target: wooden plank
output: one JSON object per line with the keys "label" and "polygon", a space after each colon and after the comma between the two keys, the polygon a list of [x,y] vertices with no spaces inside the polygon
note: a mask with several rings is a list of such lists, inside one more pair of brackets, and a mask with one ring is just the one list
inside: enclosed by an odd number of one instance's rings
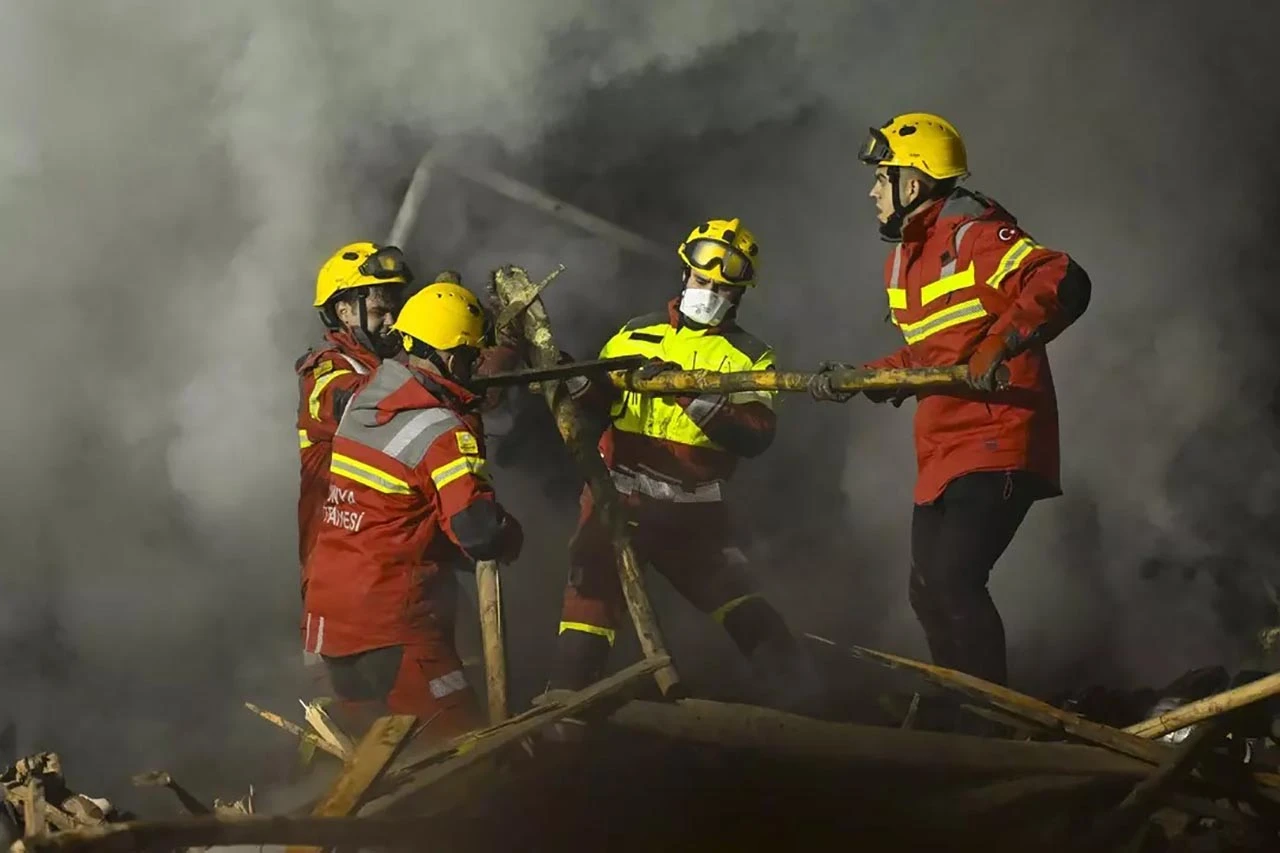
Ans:
{"label": "wooden plank", "polygon": [[1280,695],[1280,672],[1265,677],[1229,690],[1200,699],[1161,714],[1155,717],[1127,727],[1123,731],[1144,738],[1153,739],[1201,721],[1209,719],[1246,705]]}
{"label": "wooden plank", "polygon": [[[1160,764],[1170,751],[1166,745],[1145,740],[1063,710],[1007,688],[961,672],[911,659],[854,645],[846,650],[851,656],[896,669],[904,669],[917,673],[930,682],[965,695],[1049,730],[1064,733],[1152,764]],[[831,641],[809,634],[808,638],[833,646]]]}
{"label": "wooden plank", "polygon": [[31,836],[38,835],[46,831],[46,804],[43,794],[43,785],[33,776],[28,779],[21,789],[24,829],[24,835]]}
{"label": "wooden plank", "polygon": [[[892,668],[909,670],[938,685],[982,701],[1000,710],[1034,723],[1052,732],[1059,732],[1155,765],[1162,765],[1172,751],[1169,745],[1152,741],[1112,727],[1097,723],[1007,688],[961,672],[911,659],[854,645],[846,650],[855,657]],[[1266,790],[1261,793],[1271,800],[1279,800],[1280,777],[1276,774],[1255,772],[1247,776],[1250,781]],[[805,634],[812,640],[837,648],[831,641],[811,634]]]}
{"label": "wooden plank", "polygon": [[[350,815],[357,810],[372,787],[382,775],[414,729],[416,717],[412,715],[388,715],[375,720],[352,754],[351,759],[325,795],[313,809],[312,815],[316,817],[333,817]],[[310,848],[291,848],[290,853],[305,853]]]}
{"label": "wooden plank", "polygon": [[[584,433],[582,418],[562,381],[542,382],[543,393],[567,448],[587,483],[601,521],[607,529],[615,552],[621,589],[643,653],[647,659],[667,658],[668,663],[653,674],[663,695],[669,695],[679,685],[679,675],[673,666],[646,589],[640,563],[629,537],[626,513],[608,470],[596,448],[596,441]],[[562,354],[553,337],[547,313],[541,299],[533,299],[521,316],[525,340],[530,343],[532,366],[539,368],[554,367]],[[493,272],[494,291],[504,305],[517,303],[534,289],[525,270],[509,265]]]}
{"label": "wooden plank", "polygon": [[616,696],[656,670],[668,665],[669,659],[662,657],[642,660],[582,690],[568,694],[565,698],[549,701],[501,725],[460,737],[448,745],[437,749],[388,775],[386,782],[391,789],[387,794],[369,803],[365,812],[371,814],[384,811],[408,799],[419,795],[445,778],[492,756],[564,717],[587,710],[600,702]]}
{"label": "wooden plank", "polygon": [[1122,801],[1110,812],[1100,817],[1076,846],[1082,850],[1107,850],[1134,834],[1140,825],[1161,803],[1164,798],[1194,769],[1197,762],[1227,734],[1226,728],[1219,724],[1208,724],[1198,728],[1163,761],[1156,771],[1135,785]]}
{"label": "wooden plank", "polygon": [[353,749],[353,744],[351,739],[328,715],[320,701],[307,702],[300,700],[306,720],[324,740],[339,751],[345,760],[350,757]]}
{"label": "wooden plank", "polygon": [[1150,773],[1150,765],[1105,749],[1075,744],[1016,741],[888,727],[829,722],[761,707],[684,698],[674,703],[631,700],[609,713],[606,722],[621,728],[733,749],[750,749],[778,757],[831,765],[916,771],[926,774],[948,772],[993,775],[1025,774],[1141,778]]}
{"label": "wooden plank", "polygon": [[341,760],[345,761],[348,754],[335,745],[313,733],[306,730],[279,715],[261,708],[249,702],[244,702],[245,707],[265,720],[298,738],[306,744],[324,751]]}
{"label": "wooden plank", "polygon": [[497,563],[492,561],[478,561],[476,567],[476,577],[480,620],[484,654],[487,704],[490,724],[495,726],[509,717],[507,693],[508,683],[501,597],[501,581]]}

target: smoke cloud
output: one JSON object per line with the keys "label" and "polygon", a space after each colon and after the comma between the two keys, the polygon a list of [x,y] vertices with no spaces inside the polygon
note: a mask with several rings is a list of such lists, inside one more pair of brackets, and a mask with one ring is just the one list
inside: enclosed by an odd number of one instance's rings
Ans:
{"label": "smoke cloud", "polygon": [[[243,755],[278,748],[279,738],[236,708],[247,696],[285,711],[307,688],[297,670],[295,381],[291,366],[319,330],[308,303],[314,269],[338,244],[386,234],[413,163],[427,144],[489,163],[671,246],[708,215],[741,215],[762,240],[764,278],[741,312],[744,326],[774,344],[783,366],[872,358],[900,345],[887,324],[867,175],[852,156],[867,126],[909,109],[936,110],[967,134],[975,187],[1003,202],[1039,241],[1071,252],[1094,278],[1091,310],[1050,349],[1061,401],[1065,498],[1036,506],[992,582],[1010,631],[1014,677],[1047,690],[1062,672],[1132,684],[1239,653],[1219,607],[1222,584],[1169,571],[1144,580],[1144,562],[1212,563],[1232,582],[1275,570],[1276,461],[1271,340],[1277,94],[1261,77],[1274,12],[1266,4],[1165,5],[1158,20],[1142,5],[1088,2],[1026,4],[655,2],[636,6],[567,0],[456,3],[328,0],[120,1],[91,7],[65,0],[5,0],[0,9],[0,247],[6,260],[5,405],[0,408],[6,487],[0,522],[0,677],[22,749],[62,750],[75,785],[116,792],[127,773],[162,765],[212,781],[249,777]],[[745,468],[733,489],[759,579],[797,628],[922,654],[924,645],[905,602],[913,407],[819,406],[798,397],[783,401],[778,445]],[[586,357],[627,317],[655,308],[676,290],[676,267],[635,258],[445,173],[436,176],[408,250],[422,269],[460,268],[474,287],[499,263],[522,263],[538,276],[562,261],[569,268],[546,297],[563,346]],[[575,485],[519,447],[554,448],[545,420],[507,413],[490,423],[511,454],[498,486],[530,532],[529,556],[510,575],[517,693],[537,690],[553,638]],[[659,605],[687,672],[708,672],[734,659],[726,641],[657,582]]]}

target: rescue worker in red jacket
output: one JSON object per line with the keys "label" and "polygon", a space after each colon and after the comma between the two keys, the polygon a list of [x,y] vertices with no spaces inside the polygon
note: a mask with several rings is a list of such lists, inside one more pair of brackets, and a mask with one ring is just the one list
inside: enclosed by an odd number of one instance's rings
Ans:
{"label": "rescue worker in red jacket", "polygon": [[333,439],[328,497],[316,541],[308,557],[303,634],[305,651],[322,657],[337,696],[347,712],[414,714],[430,722],[429,736],[450,736],[480,724],[476,704],[455,650],[448,613],[453,586],[444,583],[459,554],[471,560],[514,561],[522,544],[521,526],[501,507],[487,478],[483,434],[476,411],[480,399],[465,388],[485,335],[484,311],[473,293],[453,283],[434,283],[408,299],[392,327],[408,355],[408,365],[389,359],[382,362],[348,404]]}
{"label": "rescue worker in red jacket", "polygon": [[[612,416],[598,447],[628,511],[637,556],[663,574],[682,595],[724,627],[743,653],[753,660],[779,703],[809,701],[815,690],[799,650],[781,615],[757,593],[746,571],[745,557],[736,544],[722,490],[741,458],[758,457],[772,444],[775,428],[773,392],[668,397],[618,391],[614,386],[579,377],[567,382],[571,394],[580,404]],[[738,326],[736,316],[744,293],[755,281],[759,250],[755,238],[738,219],[716,220],[699,225],[677,249],[684,266],[683,292],[662,311],[631,320],[602,347],[600,358],[640,354],[652,360],[641,372],[652,375],[664,369],[705,368],[724,372],[773,369],[774,355],[770,347]],[[601,677],[624,609],[612,543],[604,524],[598,519],[589,490],[583,490],[579,525],[570,547],[570,576],[564,599],[552,688],[579,689]]]}
{"label": "rescue worker in red jacket", "polygon": [[[391,330],[401,298],[414,277],[400,250],[360,241],[343,247],[327,260],[318,273],[314,303],[327,330],[322,345],[310,349],[295,365],[299,380],[298,428],[301,462],[299,509],[299,553],[302,566],[314,541],[328,493],[328,475],[332,437],[348,401],[368,380],[383,358],[405,356]],[[513,327],[498,331],[501,340],[483,349],[474,370],[478,376],[512,369],[518,365],[520,344]],[[451,270],[436,275],[436,282],[461,283],[459,275]],[[490,391],[482,408],[491,409],[500,402],[499,391]]]}
{"label": "rescue worker in red jacket", "polygon": [[[890,321],[903,333],[905,347],[865,366],[911,368],[968,364],[969,389],[919,392],[914,432],[918,466],[912,522],[909,600],[923,628],[934,662],[1001,684],[1008,680],[1004,626],[987,588],[989,575],[1034,501],[1060,495],[1057,403],[1045,346],[1086,311],[1091,291],[1090,277],[1067,254],[1039,245],[996,201],[956,185],[968,172],[966,148],[954,125],[934,114],[912,113],[898,116],[872,132],[858,157],[876,168],[872,190],[883,237],[896,244],[884,267]],[[812,390],[818,399],[849,399],[833,393],[821,373]],[[1007,387],[997,387],[997,370],[1008,367]],[[867,394],[876,403],[891,395]]]}
{"label": "rescue worker in red jacket", "polygon": [[[382,247],[370,242],[356,242],[341,248],[326,261],[317,274],[314,304],[326,329],[323,345],[311,348],[295,365],[299,380],[298,430],[301,460],[301,477],[298,513],[300,562],[303,566],[319,528],[322,510],[329,493],[329,467],[332,438],[347,402],[369,379],[384,357],[395,356],[400,350],[391,330],[402,293],[414,278],[400,251],[394,247]],[[301,579],[305,595],[306,576]]]}

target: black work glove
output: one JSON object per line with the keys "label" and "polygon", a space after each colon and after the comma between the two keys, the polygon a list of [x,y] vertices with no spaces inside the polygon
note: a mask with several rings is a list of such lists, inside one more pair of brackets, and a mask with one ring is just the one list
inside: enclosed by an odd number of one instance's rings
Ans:
{"label": "black work glove", "polygon": [[654,378],[661,373],[672,371],[680,371],[684,369],[680,364],[674,362],[662,360],[658,358],[654,358],[635,370],[634,377],[639,380],[649,380]]}
{"label": "black work glove", "polygon": [[808,390],[812,398],[818,401],[846,402],[856,395],[858,391],[844,392],[832,391],[830,375],[833,371],[855,369],[854,365],[838,362],[831,362],[825,361],[820,363],[818,370],[808,383]]}

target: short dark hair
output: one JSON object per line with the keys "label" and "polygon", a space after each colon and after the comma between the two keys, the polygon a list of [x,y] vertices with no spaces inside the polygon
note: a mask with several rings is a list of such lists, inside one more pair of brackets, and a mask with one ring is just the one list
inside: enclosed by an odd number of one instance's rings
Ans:
{"label": "short dark hair", "polygon": [[954,189],[957,183],[957,178],[938,179],[931,177],[916,167],[904,166],[900,168],[899,178],[900,186],[903,181],[910,179],[916,180],[920,183],[921,189],[920,197],[927,199],[947,195]]}

